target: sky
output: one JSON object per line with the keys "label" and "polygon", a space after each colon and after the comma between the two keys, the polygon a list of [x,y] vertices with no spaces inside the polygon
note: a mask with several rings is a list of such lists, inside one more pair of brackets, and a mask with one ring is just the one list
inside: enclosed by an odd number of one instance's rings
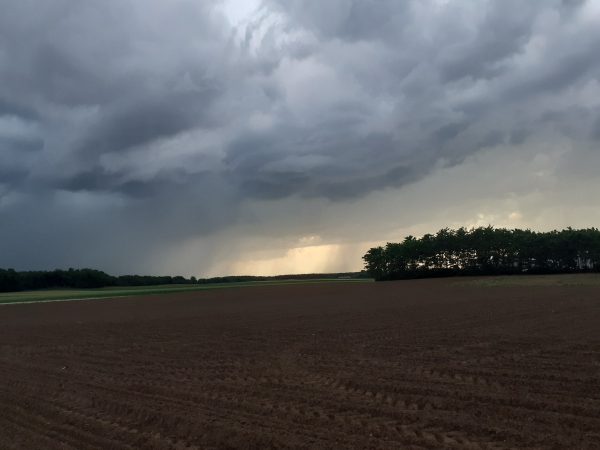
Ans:
{"label": "sky", "polygon": [[450,227],[487,225],[543,230],[600,226],[600,0],[243,0],[0,0],[0,266],[26,270],[91,266],[112,273],[176,274],[202,276],[352,271],[362,269],[361,257],[369,247]]}

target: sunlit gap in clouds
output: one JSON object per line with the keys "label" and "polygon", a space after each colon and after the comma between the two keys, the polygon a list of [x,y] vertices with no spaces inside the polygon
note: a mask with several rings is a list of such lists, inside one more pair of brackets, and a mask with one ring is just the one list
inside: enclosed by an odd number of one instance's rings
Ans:
{"label": "sunlit gap in clouds", "polygon": [[221,9],[229,21],[232,26],[236,27],[241,26],[248,22],[257,12],[261,4],[260,0],[223,0],[221,4]]}

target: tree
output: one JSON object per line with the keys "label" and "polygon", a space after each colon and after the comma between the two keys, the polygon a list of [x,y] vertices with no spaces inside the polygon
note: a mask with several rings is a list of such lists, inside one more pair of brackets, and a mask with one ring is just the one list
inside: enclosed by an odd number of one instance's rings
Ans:
{"label": "tree", "polygon": [[385,247],[376,247],[369,250],[364,257],[366,271],[377,280],[457,275],[484,274],[545,273],[600,271],[600,231],[595,228],[577,230],[570,228],[561,231],[539,232],[528,230],[495,228],[488,226],[469,229],[461,228],[454,230],[445,228],[438,231],[435,235],[427,234],[420,238],[408,236],[400,243],[387,243]]}

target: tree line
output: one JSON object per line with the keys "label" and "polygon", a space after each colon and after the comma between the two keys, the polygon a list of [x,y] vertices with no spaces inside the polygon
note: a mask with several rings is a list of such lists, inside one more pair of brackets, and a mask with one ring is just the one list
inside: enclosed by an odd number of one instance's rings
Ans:
{"label": "tree line", "polygon": [[67,270],[37,271],[16,271],[12,269],[0,269],[0,292],[5,292],[57,288],[75,288],[79,289],[96,288],[115,286],[142,286],[176,284],[189,284],[197,282],[196,278],[192,277],[188,279],[182,276],[146,276],[134,275],[112,276],[102,271],[87,268],[79,269],[71,268]]}
{"label": "tree line", "polygon": [[371,248],[363,257],[366,271],[377,280],[385,280],[462,275],[488,275],[532,273],[539,274],[589,272],[600,272],[600,232],[597,228],[579,229],[568,228],[560,231],[540,232],[529,230],[496,228],[488,226],[475,228],[443,229],[434,234],[426,234],[420,238],[408,236],[400,243],[388,243],[384,246]]}
{"label": "tree line", "polygon": [[292,274],[267,276],[249,276],[247,275],[218,277],[199,279],[198,284],[223,283],[250,282],[265,281],[298,280],[336,279],[353,279],[370,278],[368,274],[364,271],[359,272],[327,273]]}
{"label": "tree line", "polygon": [[133,275],[112,276],[102,271],[87,268],[81,269],[71,268],[67,270],[39,271],[16,271],[12,269],[0,269],[0,292],[13,292],[17,291],[62,288],[72,288],[81,289],[126,286],[145,286],[179,284],[203,284],[287,280],[303,280],[325,278],[363,278],[369,276],[364,272],[317,274],[307,274],[264,276],[229,276],[198,279],[194,276],[187,278],[180,276],[155,276]]}

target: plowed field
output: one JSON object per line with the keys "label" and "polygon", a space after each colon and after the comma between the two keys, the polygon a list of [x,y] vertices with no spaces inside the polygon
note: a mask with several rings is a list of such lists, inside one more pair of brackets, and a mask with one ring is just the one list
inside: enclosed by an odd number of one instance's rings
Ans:
{"label": "plowed field", "polygon": [[241,288],[120,299],[0,306],[0,449],[50,449],[321,448],[600,448],[600,286],[476,286],[445,279],[379,283],[290,285]]}

